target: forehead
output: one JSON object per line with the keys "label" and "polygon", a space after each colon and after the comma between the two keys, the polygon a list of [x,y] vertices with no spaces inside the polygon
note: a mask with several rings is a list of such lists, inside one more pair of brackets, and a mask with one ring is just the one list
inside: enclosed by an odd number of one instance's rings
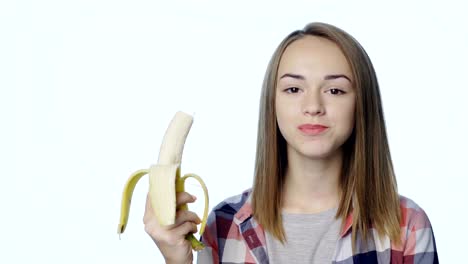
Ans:
{"label": "forehead", "polygon": [[312,77],[321,77],[330,74],[345,74],[351,77],[351,70],[346,58],[340,48],[333,42],[325,38],[314,36],[306,36],[293,42],[287,47],[281,57],[278,71],[278,75],[281,75],[285,73],[292,73]]}

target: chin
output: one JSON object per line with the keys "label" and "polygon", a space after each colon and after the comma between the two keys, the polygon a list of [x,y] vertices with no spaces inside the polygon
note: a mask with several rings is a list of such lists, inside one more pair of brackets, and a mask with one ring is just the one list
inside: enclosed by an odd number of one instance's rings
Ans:
{"label": "chin", "polygon": [[301,155],[308,158],[309,159],[326,159],[332,156],[333,152],[329,149],[317,149],[312,150],[309,148],[308,150],[300,149],[297,152]]}
{"label": "chin", "polygon": [[314,160],[324,160],[329,158],[333,155],[332,154],[327,152],[328,153],[304,153],[303,155],[309,159]]}
{"label": "chin", "polygon": [[306,149],[304,145],[297,149],[295,150],[301,155],[308,158],[309,159],[317,160],[324,159],[328,159],[336,154],[338,151],[331,146],[329,145],[312,145],[314,146],[309,145]]}

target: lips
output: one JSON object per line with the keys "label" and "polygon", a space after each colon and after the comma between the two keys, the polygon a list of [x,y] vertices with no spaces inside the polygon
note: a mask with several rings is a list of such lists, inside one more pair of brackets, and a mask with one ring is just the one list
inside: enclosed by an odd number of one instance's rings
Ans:
{"label": "lips", "polygon": [[328,129],[328,127],[323,125],[317,124],[303,124],[298,127],[298,129],[302,131],[304,134],[309,135],[318,135],[322,133],[326,130]]}

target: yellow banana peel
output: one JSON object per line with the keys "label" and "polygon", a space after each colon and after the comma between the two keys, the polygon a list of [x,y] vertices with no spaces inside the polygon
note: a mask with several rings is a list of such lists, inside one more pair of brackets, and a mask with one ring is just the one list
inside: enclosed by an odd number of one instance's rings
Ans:
{"label": "yellow banana peel", "polygon": [[[181,176],[181,162],[184,144],[193,122],[193,117],[185,113],[179,111],[174,116],[165,133],[161,146],[157,164],[151,165],[149,169],[144,169],[134,172],[128,179],[123,190],[120,215],[120,219],[117,232],[120,235],[125,231],[128,220],[133,192],[137,183],[144,175],[149,174],[149,191],[150,201],[156,218],[161,226],[166,226],[174,224],[177,210],[188,210],[188,206],[185,204],[176,209],[176,193],[185,191],[185,180],[189,178],[193,178],[197,180],[203,188],[205,199],[205,206],[199,234],[202,235],[204,231],[208,215],[209,200],[207,188],[201,177],[192,173]],[[191,232],[185,237],[191,244],[193,249],[197,251],[205,247]]]}

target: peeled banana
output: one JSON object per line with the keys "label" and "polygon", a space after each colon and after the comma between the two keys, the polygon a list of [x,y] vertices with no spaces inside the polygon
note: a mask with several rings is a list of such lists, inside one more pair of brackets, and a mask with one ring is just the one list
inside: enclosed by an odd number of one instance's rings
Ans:
{"label": "peeled banana", "polygon": [[[149,174],[150,181],[149,188],[149,194],[152,207],[157,220],[161,226],[167,226],[175,223],[176,214],[176,210],[189,210],[186,204],[176,209],[176,193],[184,191],[184,186],[186,178],[194,178],[199,182],[203,189],[205,198],[205,206],[199,234],[203,234],[208,214],[208,205],[209,201],[208,192],[205,184],[201,178],[195,174],[187,174],[181,177],[181,161],[184,145],[194,119],[192,116],[180,111],[174,116],[167,129],[162,142],[160,150],[157,164],[151,165],[149,169],[138,170],[131,175],[127,181],[124,188],[122,197],[120,219],[117,232],[119,235],[124,232],[128,221],[131,200],[134,189],[137,183],[144,175]],[[185,237],[191,244],[193,249],[197,251],[205,247],[200,241],[196,239],[191,232]]]}

